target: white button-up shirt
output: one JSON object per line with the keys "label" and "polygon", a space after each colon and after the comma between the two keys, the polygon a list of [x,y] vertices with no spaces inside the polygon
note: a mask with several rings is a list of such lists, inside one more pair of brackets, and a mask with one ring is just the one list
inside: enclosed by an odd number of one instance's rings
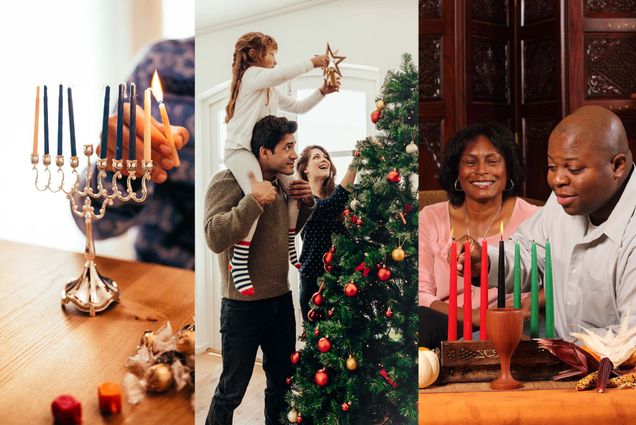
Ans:
{"label": "white button-up shirt", "polygon": [[[597,227],[589,226],[589,216],[569,216],[557,202],[553,192],[544,207],[520,226],[511,239],[505,242],[506,272],[506,292],[513,292],[514,241],[518,240],[520,244],[522,290],[530,290],[531,242],[537,242],[537,262],[541,281],[545,266],[545,243],[548,238],[551,244],[554,297],[555,330],[561,338],[571,341],[570,332],[581,332],[581,325],[600,334],[609,328],[616,330],[620,321],[626,314],[630,302],[636,298],[636,171],[630,177],[619,201],[606,221]],[[498,260],[498,247],[490,246],[489,251],[491,265],[489,275],[489,286],[497,286]],[[629,319],[631,325],[636,324],[636,302]]]}

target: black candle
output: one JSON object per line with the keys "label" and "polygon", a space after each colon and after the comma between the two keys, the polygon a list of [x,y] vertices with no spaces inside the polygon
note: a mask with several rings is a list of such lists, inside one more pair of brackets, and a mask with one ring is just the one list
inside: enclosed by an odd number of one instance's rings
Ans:
{"label": "black candle", "polygon": [[503,237],[499,243],[499,256],[498,275],[497,308],[505,308],[505,265],[504,244]]}
{"label": "black candle", "polygon": [[124,84],[119,84],[118,102],[117,115],[116,140],[116,159],[121,161],[122,157],[123,133],[123,106],[125,93],[124,92],[125,88]]}
{"label": "black candle", "polygon": [[103,118],[101,139],[100,154],[100,158],[105,159],[107,156],[108,132],[108,121],[110,102],[110,87],[106,85],[105,91],[103,111]]}
{"label": "black candle", "polygon": [[74,116],[73,107],[72,94],[72,90],[69,86],[67,90],[68,92],[68,99],[69,121],[69,127],[71,143],[71,155],[72,157],[76,156],[76,142],[75,135]]}
{"label": "black candle", "polygon": [[62,147],[63,135],[63,87],[60,83],[59,87],[58,104],[58,140],[57,155],[62,155],[63,153]]}
{"label": "black candle", "polygon": [[44,95],[43,100],[44,108],[43,106],[44,124],[44,154],[47,155],[49,154],[49,138],[48,115],[48,100],[47,87],[48,86],[44,85]]}
{"label": "black candle", "polygon": [[134,161],[136,158],[136,88],[135,83],[131,83],[130,88],[130,113],[129,136],[129,159]]}

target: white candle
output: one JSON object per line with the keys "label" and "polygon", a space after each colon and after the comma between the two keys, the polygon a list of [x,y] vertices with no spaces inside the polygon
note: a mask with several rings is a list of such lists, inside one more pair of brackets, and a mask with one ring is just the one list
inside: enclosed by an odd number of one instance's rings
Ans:
{"label": "white candle", "polygon": [[172,134],[171,129],[170,123],[165,105],[163,101],[163,93],[161,83],[158,76],[156,69],[151,82],[152,92],[155,98],[159,104],[159,108],[166,137],[168,143],[173,149],[173,158],[175,162],[175,166],[179,166],[180,162],[179,158]]}
{"label": "white candle", "polygon": [[39,119],[40,87],[37,85],[36,92],[35,112],[34,127],[33,147],[32,154],[37,156],[38,148],[38,141]]}
{"label": "white candle", "polygon": [[144,93],[144,139],[143,152],[144,150],[143,159],[145,161],[151,160],[151,88],[147,88]]}

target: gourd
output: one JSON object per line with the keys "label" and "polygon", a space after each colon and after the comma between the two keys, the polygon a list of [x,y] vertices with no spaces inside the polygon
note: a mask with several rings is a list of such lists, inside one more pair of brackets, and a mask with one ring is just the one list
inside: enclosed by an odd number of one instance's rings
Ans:
{"label": "gourd", "polygon": [[439,375],[440,367],[438,358],[434,352],[425,347],[419,347],[418,356],[419,371],[418,374],[418,388],[426,388],[435,382]]}

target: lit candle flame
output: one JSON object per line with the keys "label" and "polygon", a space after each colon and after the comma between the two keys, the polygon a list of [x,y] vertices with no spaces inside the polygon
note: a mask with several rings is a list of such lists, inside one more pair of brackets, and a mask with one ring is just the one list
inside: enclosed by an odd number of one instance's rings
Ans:
{"label": "lit candle flame", "polygon": [[454,231],[453,227],[451,227],[451,231],[450,232],[452,241],[453,240],[455,239],[454,236]]}
{"label": "lit candle flame", "polygon": [[157,102],[162,103],[163,101],[163,92],[161,82],[158,76],[157,70],[155,69],[151,82],[152,93],[157,101]]}
{"label": "lit candle flame", "polygon": [[501,239],[503,239],[503,235],[504,229],[503,221],[501,221],[500,224],[500,235]]}

